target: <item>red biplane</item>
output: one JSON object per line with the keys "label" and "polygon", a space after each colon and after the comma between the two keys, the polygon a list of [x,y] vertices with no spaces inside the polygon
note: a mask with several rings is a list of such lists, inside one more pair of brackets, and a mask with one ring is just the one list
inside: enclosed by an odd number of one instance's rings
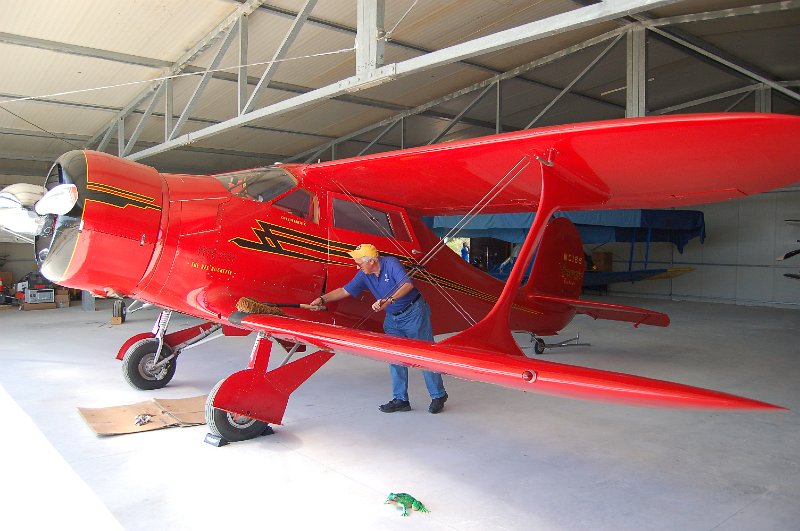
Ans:
{"label": "red biplane", "polygon": [[[35,208],[44,222],[34,247],[43,274],[59,284],[105,295],[127,295],[165,308],[152,332],[131,337],[119,350],[128,382],[141,389],[161,388],[172,379],[181,350],[221,328],[225,334],[258,333],[248,367],[222,380],[209,395],[206,414],[210,428],[228,440],[241,440],[261,434],[267,423],[280,423],[290,394],[336,353],[347,353],[532,392],[646,405],[740,409],[781,409],[770,404],[686,385],[527,358],[513,339],[511,330],[526,330],[539,337],[557,334],[578,314],[641,325],[668,326],[667,315],[638,308],[580,300],[584,257],[577,230],[566,218],[550,219],[559,210],[675,207],[733,199],[798,182],[800,170],[795,144],[800,132],[800,117],[756,114],[720,114],[631,119],[550,127],[317,164],[289,164],[209,176],[163,174],[150,167],[92,151],[70,151],[58,159],[45,181],[48,191]],[[437,344],[380,334],[382,317],[371,311],[372,300],[364,295],[332,304],[324,311],[286,307],[284,315],[244,313],[235,308],[242,296],[277,303],[306,303],[349,280],[356,271],[347,252],[364,241],[401,260],[432,307],[434,333],[458,332]],[[479,271],[451,252],[420,221],[421,215],[520,212],[538,213],[506,284]],[[291,346],[292,356],[308,344],[316,350],[268,372],[271,338]],[[167,334],[171,310],[205,319],[203,324]],[[534,259],[532,279],[521,285],[523,270]],[[56,195],[71,197],[64,207]]]}

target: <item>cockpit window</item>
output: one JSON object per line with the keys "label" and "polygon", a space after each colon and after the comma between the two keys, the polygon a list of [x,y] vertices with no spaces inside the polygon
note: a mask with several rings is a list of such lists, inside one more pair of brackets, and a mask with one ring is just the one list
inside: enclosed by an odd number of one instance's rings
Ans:
{"label": "cockpit window", "polygon": [[298,183],[294,177],[283,169],[276,167],[265,167],[213,176],[218,180],[234,195],[241,197],[248,197],[260,202],[268,201],[296,187]]}
{"label": "cockpit window", "polygon": [[294,215],[305,219],[309,219],[311,213],[312,199],[311,193],[299,187],[298,189],[290,193],[273,203],[274,207]]}

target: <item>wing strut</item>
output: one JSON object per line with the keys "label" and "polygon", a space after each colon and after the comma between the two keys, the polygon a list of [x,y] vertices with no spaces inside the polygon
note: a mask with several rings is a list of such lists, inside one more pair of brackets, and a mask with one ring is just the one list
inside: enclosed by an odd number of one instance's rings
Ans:
{"label": "wing strut", "polygon": [[510,313],[520,287],[526,266],[531,261],[543,235],[545,227],[556,210],[601,204],[608,200],[608,195],[599,190],[589,187],[584,179],[580,179],[562,166],[557,166],[554,161],[555,151],[551,149],[546,158],[537,155],[533,157],[539,162],[541,177],[541,195],[535,218],[501,294],[493,307],[483,319],[475,325],[440,342],[449,346],[479,346],[492,350],[499,350],[505,353],[524,356],[510,332]]}

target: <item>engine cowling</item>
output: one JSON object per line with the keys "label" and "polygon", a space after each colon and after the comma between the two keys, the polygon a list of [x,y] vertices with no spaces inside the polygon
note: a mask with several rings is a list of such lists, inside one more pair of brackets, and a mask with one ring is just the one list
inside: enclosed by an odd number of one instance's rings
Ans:
{"label": "engine cowling", "polygon": [[135,292],[154,256],[161,226],[166,185],[163,177],[153,168],[98,152],[77,150],[65,153],[54,163],[44,186],[49,190],[60,184],[74,184],[78,190],[78,200],[72,210],[62,215],[48,214],[43,230],[35,239],[36,259],[42,273],[52,281],[61,285],[87,290],[100,295],[120,294],[125,295]]}

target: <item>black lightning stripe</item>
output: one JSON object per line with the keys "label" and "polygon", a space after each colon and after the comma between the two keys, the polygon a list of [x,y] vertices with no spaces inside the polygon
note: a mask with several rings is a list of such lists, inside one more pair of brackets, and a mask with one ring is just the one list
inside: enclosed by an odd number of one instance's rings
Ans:
{"label": "black lightning stripe", "polygon": [[[251,228],[258,240],[250,240],[240,237],[232,238],[230,242],[242,248],[324,263],[332,262],[325,257],[309,254],[313,252],[348,259],[347,250],[351,250],[356,247],[342,244],[335,246],[329,246],[329,240],[312,235],[289,228],[265,222],[257,219],[258,228]],[[293,250],[297,247],[301,250]]]}
{"label": "black lightning stripe", "polygon": [[[251,228],[257,239],[252,241],[242,237],[231,238],[230,242],[242,248],[317,262],[342,265],[342,260],[350,261],[349,251],[355,249],[355,245],[337,242],[278,225],[256,220],[259,228]],[[382,256],[395,256],[409,271],[411,276],[416,280],[432,283],[437,283],[444,288],[490,302],[496,301],[497,297],[456,282],[443,276],[432,274],[406,256],[382,251]],[[318,253],[320,256],[310,253]]]}
{"label": "black lightning stripe", "polygon": [[144,195],[122,189],[99,183],[87,183],[86,189],[87,189],[86,201],[92,201],[99,202],[122,208],[129,206],[146,209],[148,208],[160,211],[160,206],[154,204],[155,199]]}

